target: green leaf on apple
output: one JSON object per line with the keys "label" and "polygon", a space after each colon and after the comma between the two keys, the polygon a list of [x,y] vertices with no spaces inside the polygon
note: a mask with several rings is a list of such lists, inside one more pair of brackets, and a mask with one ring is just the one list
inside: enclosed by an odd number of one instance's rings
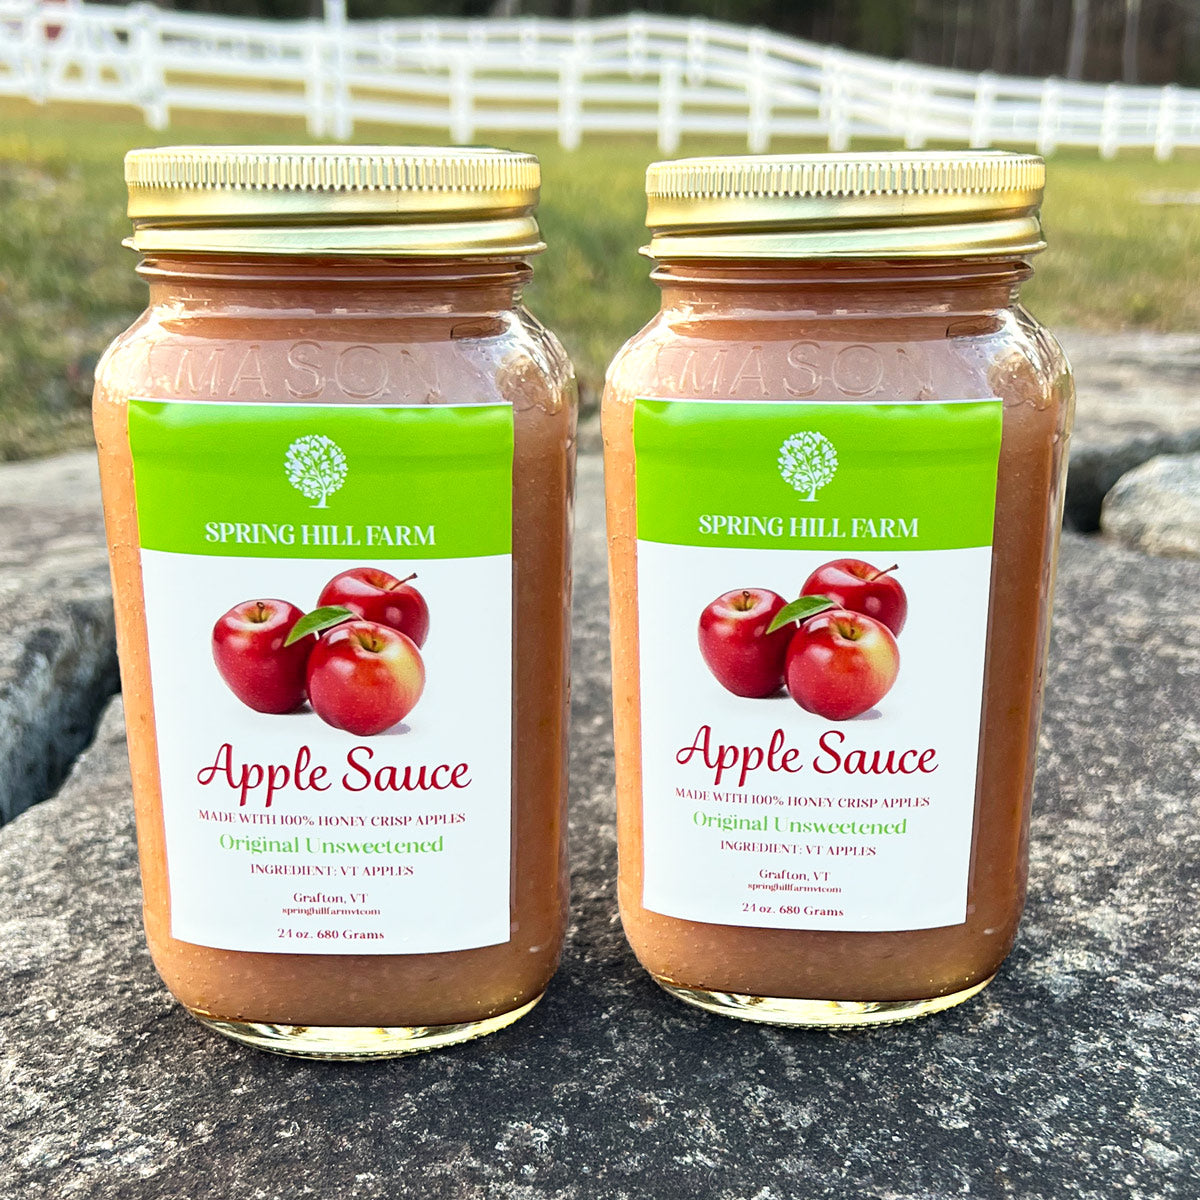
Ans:
{"label": "green leaf on apple", "polygon": [[311,611],[296,622],[285,640],[284,646],[289,646],[309,634],[318,634],[322,631],[350,619],[358,619],[358,614],[347,608],[340,606],[324,606]]}
{"label": "green leaf on apple", "polygon": [[792,622],[806,619],[826,610],[837,607],[834,601],[825,596],[817,595],[804,595],[782,608],[775,616],[766,632],[771,633]]}

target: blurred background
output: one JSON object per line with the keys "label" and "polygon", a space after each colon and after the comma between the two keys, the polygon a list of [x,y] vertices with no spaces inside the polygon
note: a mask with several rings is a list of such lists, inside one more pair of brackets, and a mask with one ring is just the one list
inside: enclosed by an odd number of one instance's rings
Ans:
{"label": "blurred background", "polygon": [[1188,332],[1200,328],[1200,76],[1200,0],[660,0],[635,12],[617,0],[202,0],[158,6],[0,0],[0,459],[19,459],[88,443],[91,373],[101,348],[142,309],[144,290],[120,241],[127,234],[120,158],[132,146],[168,142],[485,142],[534,151],[545,165],[541,218],[550,250],[538,261],[529,304],[560,333],[578,368],[585,407],[595,405],[607,360],[653,311],[657,297],[637,248],[644,241],[642,172],[654,157],[692,153],[970,145],[1039,149],[1051,162],[1045,212],[1050,243],[1024,296],[1045,323],[1067,330]]}
{"label": "blurred background", "polygon": [[[636,5],[608,0],[350,0],[350,17],[363,19],[422,16],[591,18],[618,15],[637,9],[651,14],[696,17],[767,27],[802,38],[872,54],[957,69],[1065,76],[1071,79],[1157,83],[1200,84],[1200,6],[1193,0],[664,0]],[[294,19],[321,15],[322,0],[181,0],[159,6],[184,11]]]}

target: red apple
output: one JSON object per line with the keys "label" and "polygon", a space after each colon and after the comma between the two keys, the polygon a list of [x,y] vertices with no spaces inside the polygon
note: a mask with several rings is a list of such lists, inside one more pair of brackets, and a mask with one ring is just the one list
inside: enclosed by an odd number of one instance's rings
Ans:
{"label": "red apple", "polygon": [[784,658],[795,627],[788,625],[772,633],[766,632],[773,618],[785,605],[784,599],[774,592],[761,588],[744,588],[727,592],[708,605],[701,613],[698,631],[699,646],[703,659],[720,684],[735,695],[758,698],[768,696],[778,691],[783,682]]}
{"label": "red apple", "polygon": [[398,723],[414,708],[422,693],[425,681],[425,667],[416,643],[406,635],[386,625],[365,621],[350,621],[334,627],[320,639],[309,657],[307,677],[308,698],[315,712],[330,725],[363,737],[377,734]]}
{"label": "red apple", "polygon": [[890,572],[897,570],[894,566],[881,571],[863,560],[844,558],[823,564],[811,574],[801,590],[801,595],[824,595],[843,608],[869,616],[883,623],[896,635],[900,633],[906,621],[908,605],[904,589]]}
{"label": "red apple", "polygon": [[365,620],[388,626],[405,634],[419,647],[425,643],[429,629],[429,611],[423,596],[410,582],[416,574],[399,579],[385,571],[372,567],[359,567],[342,572],[326,584],[318,600],[318,607],[339,606],[349,609]]}
{"label": "red apple", "polygon": [[786,685],[793,699],[806,710],[831,720],[848,720],[865,712],[879,702],[892,688],[899,670],[899,651],[895,638],[886,625],[868,616],[845,609],[831,609],[804,621],[795,632],[787,649],[785,671]]}
{"label": "red apple", "polygon": [[212,653],[218,672],[233,692],[243,703],[259,712],[280,714],[295,711],[305,700],[307,663],[315,642],[314,637],[304,637],[290,646],[283,645],[292,627],[305,613],[290,602],[276,599],[248,600],[233,607],[215,623],[212,633]]}

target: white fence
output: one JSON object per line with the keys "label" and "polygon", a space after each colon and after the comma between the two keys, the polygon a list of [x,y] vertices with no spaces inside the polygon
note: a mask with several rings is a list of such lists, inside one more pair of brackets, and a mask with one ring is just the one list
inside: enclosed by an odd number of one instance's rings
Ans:
{"label": "white fence", "polygon": [[172,110],[199,110],[302,118],[313,135],[347,139],[359,123],[445,129],[454,142],[473,142],[480,132],[551,132],[569,149],[587,133],[651,133],[664,153],[674,152],[685,134],[734,135],[761,153],[777,138],[818,137],[840,151],[857,138],[890,139],[916,149],[930,142],[985,146],[1094,147],[1107,157],[1126,147],[1150,147],[1160,159],[1180,148],[1200,147],[1200,90],[1097,85],[957,72],[857,55],[760,30],[706,21],[633,15],[578,23],[540,19],[346,21],[344,0],[327,0],[324,21],[282,22],[161,11],[145,3],[127,7],[0,0],[0,95],[136,106],[154,129],[166,128]]}

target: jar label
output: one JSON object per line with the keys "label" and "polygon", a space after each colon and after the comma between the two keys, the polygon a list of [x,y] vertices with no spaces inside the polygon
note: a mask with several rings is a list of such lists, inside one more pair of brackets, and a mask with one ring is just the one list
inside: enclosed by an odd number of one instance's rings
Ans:
{"label": "jar label", "polygon": [[[510,935],[513,410],[505,405],[392,407],[156,401],[132,401],[129,418],[169,882],[172,937],[225,950],[317,954],[410,954],[460,950],[508,942]],[[303,613],[321,631],[284,644]]]}
{"label": "jar label", "polygon": [[692,921],[767,928],[896,931],[962,924],[966,915],[981,717],[1002,402],[766,403],[639,400],[635,412],[645,909]]}

